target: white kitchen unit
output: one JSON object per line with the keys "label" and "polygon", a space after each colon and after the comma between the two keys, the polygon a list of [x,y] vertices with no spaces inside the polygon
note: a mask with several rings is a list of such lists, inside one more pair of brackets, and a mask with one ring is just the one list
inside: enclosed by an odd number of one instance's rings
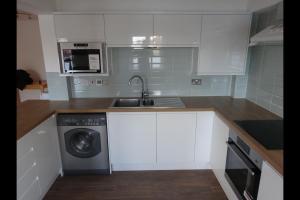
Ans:
{"label": "white kitchen unit", "polygon": [[157,38],[157,45],[169,45],[186,46],[190,47],[191,46],[199,46],[200,42],[201,28],[201,15],[174,15],[176,14],[168,15],[154,15],[154,34]]}
{"label": "white kitchen unit", "polygon": [[56,125],[55,114],[43,122],[17,141],[17,200],[37,200],[42,199],[53,183],[61,171],[62,168],[60,155],[59,151],[57,130]]}
{"label": "white kitchen unit", "polygon": [[110,154],[110,158],[112,166],[112,170],[118,171],[119,170],[142,170],[153,169],[155,165],[156,161],[156,113],[148,112],[128,112],[130,113],[123,112],[118,113],[107,113],[108,125],[109,144]]}
{"label": "white kitchen unit", "polygon": [[226,15],[202,15],[202,27],[198,62],[197,75],[241,75],[245,73],[247,50],[248,50],[250,27],[251,19],[251,15]]}
{"label": "white kitchen unit", "polygon": [[212,135],[211,148],[211,156],[210,154],[211,162],[211,167],[215,175],[226,195],[228,199],[233,200],[238,200],[234,192],[224,176],[225,170],[227,151],[227,145],[226,141],[228,140],[229,132],[229,127],[215,114],[213,121]]}
{"label": "white kitchen unit", "polygon": [[120,15],[116,14],[114,15],[104,15],[105,21],[105,29],[106,39],[108,46],[130,46],[128,45],[137,46],[142,46],[150,44],[150,37],[153,36],[153,15],[138,15],[134,14]]}
{"label": "white kitchen unit", "polygon": [[164,169],[177,169],[188,168],[195,163],[195,152],[196,130],[196,112],[158,112],[157,115],[157,160],[158,164]]}
{"label": "white kitchen unit", "polygon": [[59,146],[57,128],[56,123],[56,119],[55,114],[42,123],[37,127],[36,127],[34,132],[36,139],[36,145],[37,153],[36,151],[37,159],[37,164],[39,176],[39,181],[41,189],[42,196],[44,196],[51,186],[57,177],[60,171],[61,167],[61,162]]}
{"label": "white kitchen unit", "polygon": [[33,146],[35,146],[35,135],[33,131],[20,138],[17,142],[17,199],[20,200],[30,199],[35,200],[41,199],[41,192],[39,182],[37,164],[36,157],[37,149]]}
{"label": "white kitchen unit", "polygon": [[270,200],[268,199],[277,200],[283,200],[283,177],[265,161],[264,160],[262,167],[262,169],[260,183],[259,187],[257,200]]}
{"label": "white kitchen unit", "polygon": [[105,42],[104,23],[103,15],[95,14],[55,14],[54,17],[54,22],[57,41],[66,42]]}
{"label": "white kitchen unit", "polygon": [[211,169],[210,160],[211,145],[212,135],[213,119],[215,114],[211,111],[200,111],[202,112],[197,112],[196,132],[195,153],[195,161],[198,165],[200,169]]}
{"label": "white kitchen unit", "polygon": [[116,171],[129,170],[157,170],[180,169],[210,169],[210,163],[211,135],[214,112],[209,111],[203,112],[117,112],[107,113],[109,141],[110,154],[110,158],[112,165],[112,170]]}

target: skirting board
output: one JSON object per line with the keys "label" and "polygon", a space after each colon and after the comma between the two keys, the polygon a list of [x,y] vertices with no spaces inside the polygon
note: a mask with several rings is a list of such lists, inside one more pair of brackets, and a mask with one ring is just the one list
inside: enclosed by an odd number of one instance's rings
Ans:
{"label": "skirting board", "polygon": [[112,171],[133,171],[152,170],[184,170],[203,169],[211,169],[211,168],[210,164],[206,162],[201,163],[197,163],[194,162],[190,163],[162,163],[156,164],[158,163],[140,164],[136,164],[116,163],[112,163],[111,165]]}

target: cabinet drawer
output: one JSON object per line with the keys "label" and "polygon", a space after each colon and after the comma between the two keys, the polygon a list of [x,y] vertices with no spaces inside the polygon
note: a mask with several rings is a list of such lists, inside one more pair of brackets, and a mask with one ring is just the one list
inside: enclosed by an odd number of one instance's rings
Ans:
{"label": "cabinet drawer", "polygon": [[30,152],[30,149],[33,148],[34,142],[34,134],[33,130],[31,131],[17,141],[17,160],[19,160],[29,152]]}
{"label": "cabinet drawer", "polygon": [[29,190],[32,183],[38,179],[37,172],[37,165],[35,165],[33,166],[27,170],[25,174],[17,181],[17,197],[18,199],[24,195],[27,190]]}
{"label": "cabinet drawer", "polygon": [[32,147],[31,147],[28,152],[27,152],[18,160],[17,161],[17,180],[19,181],[20,178],[24,176],[26,172],[30,170],[34,165],[34,162],[36,165],[36,153],[34,148]]}
{"label": "cabinet drawer", "polygon": [[33,180],[35,181],[31,184],[30,185],[28,189],[23,195],[24,196],[20,196],[22,197],[17,199],[19,200],[39,200],[40,198],[40,194],[39,181],[37,180]]}
{"label": "cabinet drawer", "polygon": [[45,120],[40,124],[34,128],[31,132],[32,132],[36,135],[54,134],[57,134],[56,129],[57,131],[56,126],[55,115],[50,116],[48,119]]}

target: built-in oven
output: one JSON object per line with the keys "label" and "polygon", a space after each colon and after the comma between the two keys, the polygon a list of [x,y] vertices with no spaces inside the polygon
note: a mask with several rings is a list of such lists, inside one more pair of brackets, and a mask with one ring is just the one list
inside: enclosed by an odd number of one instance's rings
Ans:
{"label": "built-in oven", "polygon": [[260,181],[262,162],[262,158],[248,145],[235,133],[231,129],[227,143],[228,144],[227,153],[225,172],[225,177],[235,193],[239,199],[244,200],[256,200]]}
{"label": "built-in oven", "polygon": [[107,74],[107,69],[106,71],[104,65],[105,55],[105,51],[103,53],[104,43],[96,42],[91,42],[85,43],[81,42],[76,43],[72,42],[62,42],[58,44],[60,54],[61,74],[77,74],[79,73],[84,74],[84,73]]}

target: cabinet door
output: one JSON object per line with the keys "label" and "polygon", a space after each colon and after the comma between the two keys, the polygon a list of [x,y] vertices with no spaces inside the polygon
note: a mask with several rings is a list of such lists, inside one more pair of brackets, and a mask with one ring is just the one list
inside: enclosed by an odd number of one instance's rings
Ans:
{"label": "cabinet door", "polygon": [[37,151],[36,150],[37,158],[37,163],[39,179],[40,186],[41,188],[42,196],[47,192],[57,177],[59,173],[61,167],[61,163],[59,151],[58,140],[58,136],[56,124],[55,115],[53,115],[41,124],[35,129],[36,144],[35,144]]}
{"label": "cabinet door", "polygon": [[209,169],[210,167],[210,154],[211,148],[212,128],[213,122],[214,112],[208,111],[205,111],[201,112],[197,112],[196,140],[195,157],[196,161],[200,166],[198,167],[205,169]]}
{"label": "cabinet door", "polygon": [[39,182],[38,177],[37,179],[36,177],[32,183],[27,185],[28,188],[24,194],[24,195],[17,199],[20,200],[40,200],[41,198],[41,196]]}
{"label": "cabinet door", "polygon": [[150,38],[153,34],[153,15],[135,15],[104,15],[105,19],[105,30],[107,42],[108,45],[135,45],[140,46],[150,44]]}
{"label": "cabinet door", "polygon": [[210,160],[212,169],[221,186],[225,193],[228,199],[232,200],[236,200],[238,199],[231,187],[225,178],[224,173],[225,173],[225,169],[227,152],[227,145],[226,141],[228,140],[229,134],[229,127],[215,114],[213,122],[212,136]]}
{"label": "cabinet door", "polygon": [[158,164],[174,164],[174,168],[176,163],[182,167],[181,163],[182,164],[189,164],[195,162],[195,153],[196,119],[196,113],[190,112],[174,112],[170,113],[157,113],[157,160]]}
{"label": "cabinet door", "polygon": [[277,200],[283,200],[283,177],[271,167],[268,163],[264,161],[263,164],[262,169],[260,182],[258,194],[258,200],[270,200],[268,199]]}
{"label": "cabinet door", "polygon": [[240,75],[245,73],[246,60],[247,52],[249,41],[249,37],[251,17],[250,15],[204,15],[202,21],[201,43],[200,46],[198,66],[197,74],[201,75]]}
{"label": "cabinet door", "polygon": [[133,170],[146,169],[154,165],[156,161],[156,113],[150,113],[134,112],[132,113],[108,113],[108,126],[110,150],[110,157],[113,169],[114,170]]}
{"label": "cabinet door", "polygon": [[167,45],[184,45],[188,46],[195,45],[200,45],[201,23],[201,15],[154,15],[154,35],[159,37],[159,41],[158,39],[158,44]]}
{"label": "cabinet door", "polygon": [[211,154],[211,164],[212,168],[216,174],[216,176],[220,177],[224,175],[227,151],[227,146],[226,142],[228,139],[229,133],[229,129],[227,125],[216,115],[215,114],[213,125],[212,135]]}
{"label": "cabinet door", "polygon": [[31,131],[25,135],[17,141],[17,198],[18,200],[22,199],[29,199],[27,198],[29,195],[31,200],[36,200],[40,199],[40,197],[41,193],[38,181],[38,171],[36,161],[36,151],[37,151],[34,145],[35,143],[35,136],[33,131]]}
{"label": "cabinet door", "polygon": [[67,41],[74,42],[90,42],[105,41],[104,32],[104,22],[103,15],[95,15],[97,14],[91,15],[81,15],[77,14],[79,15],[54,15],[54,20],[56,36],[58,41],[62,39],[67,39]]}

